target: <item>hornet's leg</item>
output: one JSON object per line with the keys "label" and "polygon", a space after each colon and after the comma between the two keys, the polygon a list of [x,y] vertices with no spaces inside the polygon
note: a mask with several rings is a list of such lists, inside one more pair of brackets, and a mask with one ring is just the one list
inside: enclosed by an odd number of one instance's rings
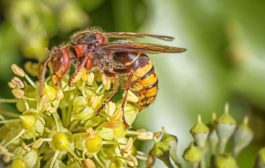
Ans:
{"label": "hornet's leg", "polygon": [[122,114],[122,120],[126,128],[128,128],[131,126],[126,122],[125,118],[124,109],[127,101],[128,93],[131,83],[133,75],[133,73],[130,73],[128,77],[127,82],[125,84],[124,96],[123,101],[121,106]]}
{"label": "hornet's leg", "polygon": [[71,76],[68,82],[69,86],[72,86],[73,82],[73,81],[78,73],[80,72],[85,65],[88,59],[88,56],[85,56],[81,62],[78,66],[75,71]]}
{"label": "hornet's leg", "polygon": [[115,94],[118,90],[120,82],[119,84],[119,76],[115,74],[114,78],[114,82],[113,91],[106,97],[104,101],[96,112],[96,116],[97,114],[98,116],[101,111],[111,99]]}
{"label": "hornet's leg", "polygon": [[45,80],[45,76],[48,64],[51,60],[52,56],[51,58],[51,55],[50,55],[47,60],[43,63],[42,62],[43,66],[43,69],[41,70],[40,77],[40,95],[43,96],[43,92]]}

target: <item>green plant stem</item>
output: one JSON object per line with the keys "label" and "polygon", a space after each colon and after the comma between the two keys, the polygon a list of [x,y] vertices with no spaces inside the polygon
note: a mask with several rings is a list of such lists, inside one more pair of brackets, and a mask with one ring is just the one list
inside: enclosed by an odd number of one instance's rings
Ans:
{"label": "green plant stem", "polygon": [[0,125],[1,124],[14,123],[22,121],[19,119],[12,119],[10,120],[6,120],[0,121]]}
{"label": "green plant stem", "polygon": [[34,87],[35,88],[36,88],[35,84],[28,75],[25,75],[26,80],[30,83],[30,85]]}
{"label": "green plant stem", "polygon": [[102,167],[105,167],[98,157],[97,154],[95,154],[93,155],[98,164]]}
{"label": "green plant stem", "polygon": [[174,168],[174,167],[169,158],[169,156],[165,156],[170,154],[165,154],[159,157],[158,158],[162,161],[163,161],[164,164],[169,168]]}
{"label": "green plant stem", "polygon": [[6,147],[14,142],[24,134],[25,130],[26,129],[22,129],[16,137],[15,137],[4,145],[4,147]]}
{"label": "green plant stem", "polygon": [[52,115],[54,119],[56,126],[56,130],[59,132],[60,131],[59,118],[57,114],[58,113],[52,113]]}
{"label": "green plant stem", "polygon": [[127,131],[126,135],[137,135],[140,134],[136,131],[133,131],[129,130],[130,131]]}
{"label": "green plant stem", "polygon": [[6,99],[0,98],[0,103],[15,103],[19,100],[15,99]]}
{"label": "green plant stem", "polygon": [[[81,161],[81,160],[72,150],[68,150],[68,151],[80,164]],[[80,166],[81,166],[82,165],[80,165]]]}
{"label": "green plant stem", "polygon": [[147,159],[148,158],[140,155],[136,155],[136,158],[141,160],[146,161]]}
{"label": "green plant stem", "polygon": [[222,154],[225,152],[226,145],[227,143],[227,139],[220,139],[219,142],[219,153]]}
{"label": "green plant stem", "polygon": [[205,157],[206,150],[205,152],[204,148],[200,149],[202,150],[202,158],[200,164],[200,168],[206,168]]}
{"label": "green plant stem", "polygon": [[50,166],[50,168],[53,168],[57,158],[59,156],[60,152],[61,151],[56,151],[52,159]]}
{"label": "green plant stem", "polygon": [[69,107],[68,108],[68,109],[65,115],[66,120],[65,121],[65,127],[68,128],[70,124],[71,120],[71,116],[73,115],[71,115],[73,107],[71,106]]}
{"label": "green plant stem", "polygon": [[192,168],[198,168],[199,166],[199,164],[197,163],[193,163],[192,166]]}
{"label": "green plant stem", "polygon": [[14,112],[8,111],[2,111],[1,110],[0,115],[11,117],[14,118],[18,118],[19,116],[20,115]]}

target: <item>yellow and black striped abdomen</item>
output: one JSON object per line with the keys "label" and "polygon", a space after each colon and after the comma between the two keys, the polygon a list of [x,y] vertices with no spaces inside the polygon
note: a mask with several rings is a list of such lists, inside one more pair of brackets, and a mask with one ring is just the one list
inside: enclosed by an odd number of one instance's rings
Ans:
{"label": "yellow and black striped abdomen", "polygon": [[154,100],[157,94],[158,88],[158,79],[157,74],[153,65],[149,58],[148,61],[143,67],[139,67],[136,69],[135,70],[132,81],[132,84],[130,89],[139,99],[138,105],[141,111],[144,107],[145,107],[151,104]]}
{"label": "yellow and black striped abdomen", "polygon": [[141,110],[145,107],[149,105],[154,101],[157,94],[158,88],[158,79],[157,74],[153,65],[151,61],[148,56],[144,54],[130,53],[116,53],[114,59],[116,61],[126,66],[126,69],[120,70],[116,69],[116,72],[121,74],[122,73],[133,73],[132,81],[131,82],[130,89],[138,98],[139,99],[138,104],[139,109]]}

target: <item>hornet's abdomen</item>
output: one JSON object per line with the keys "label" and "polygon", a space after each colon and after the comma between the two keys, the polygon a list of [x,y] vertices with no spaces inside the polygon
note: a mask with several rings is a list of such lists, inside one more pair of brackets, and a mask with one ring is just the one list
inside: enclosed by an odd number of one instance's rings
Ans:
{"label": "hornet's abdomen", "polygon": [[157,74],[153,65],[151,61],[148,56],[144,54],[130,53],[115,53],[114,58],[114,60],[122,64],[127,67],[124,69],[115,69],[115,73],[116,72],[120,74],[125,73],[133,73],[132,81],[130,86],[130,90],[139,98],[138,105],[139,109],[141,110],[145,107],[151,104],[154,100],[157,94],[158,88],[158,79]]}

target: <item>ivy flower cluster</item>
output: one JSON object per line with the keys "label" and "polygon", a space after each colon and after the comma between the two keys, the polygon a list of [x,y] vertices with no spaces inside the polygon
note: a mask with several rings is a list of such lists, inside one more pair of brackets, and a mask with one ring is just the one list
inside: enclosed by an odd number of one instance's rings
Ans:
{"label": "ivy flower cluster", "polygon": [[[39,81],[33,81],[30,76],[37,76],[38,66],[32,63],[27,63],[25,66],[27,73],[21,68],[14,64],[11,68],[15,75],[8,84],[12,91],[15,99],[0,99],[0,103],[15,103],[19,115],[15,118],[8,118],[4,115],[1,115],[0,140],[0,154],[6,167],[19,168],[37,168],[42,167],[47,168],[82,167],[91,168],[100,167],[104,168],[135,167],[139,166],[139,161],[144,161],[148,167],[152,167],[156,158],[161,159],[167,166],[180,165],[176,153],[177,140],[175,136],[169,134],[164,130],[156,132],[151,132],[144,129],[136,130],[126,129],[122,120],[121,103],[123,98],[121,93],[113,98],[98,115],[96,111],[102,104],[105,98],[112,90],[112,85],[113,81],[102,73],[95,71],[90,73],[83,69],[75,78],[73,87],[68,85],[69,76],[66,75],[61,81],[60,86],[54,86],[49,76],[45,79],[44,95],[40,97],[39,85]],[[136,96],[130,93],[128,97],[128,101],[125,108],[125,118],[128,124],[132,125],[138,115],[139,111],[135,103],[138,101]],[[148,152],[144,152],[137,149],[135,145],[135,141],[149,141],[153,143],[152,149]]]}
{"label": "ivy flower cluster", "polygon": [[[138,167],[141,160],[148,167],[153,167],[156,159],[159,159],[169,168],[177,167],[182,168],[183,164],[179,160],[177,153],[177,139],[174,135],[168,134],[163,127],[161,131],[153,132],[142,129],[137,130],[127,129],[123,122],[122,117],[121,105],[123,98],[121,93],[118,94],[105,106],[98,116],[97,110],[104,103],[104,99],[112,90],[113,81],[102,73],[97,71],[88,72],[84,69],[75,77],[73,86],[68,85],[69,76],[66,75],[61,81],[60,86],[54,86],[49,76],[45,79],[44,95],[40,96],[39,85],[39,81],[33,81],[30,76],[38,76],[38,65],[31,63],[25,63],[26,72],[15,64],[11,68],[15,75],[8,84],[14,97],[13,99],[0,99],[0,103],[15,103],[18,113],[3,113],[0,116],[0,154],[6,167],[15,168],[74,168],[78,167],[91,168],[101,167],[102,168],[113,168]],[[194,168],[204,168],[208,167],[219,168],[239,168],[236,159],[240,152],[250,143],[253,138],[253,133],[248,124],[248,117],[244,118],[241,124],[237,124],[236,120],[229,114],[228,105],[226,105],[224,113],[218,117],[213,113],[211,122],[207,125],[202,122],[201,116],[199,116],[195,125],[191,128],[190,132],[194,140],[186,149],[183,154],[184,160]],[[131,91],[128,97],[128,101],[125,107],[125,119],[128,124],[132,125],[136,118],[139,112],[136,104],[138,99]],[[265,168],[265,148],[262,148],[257,155],[255,164],[255,168]],[[150,151],[144,152],[137,148],[137,141],[148,141],[152,143]],[[228,150],[226,146],[230,139],[232,142],[232,150]]]}

